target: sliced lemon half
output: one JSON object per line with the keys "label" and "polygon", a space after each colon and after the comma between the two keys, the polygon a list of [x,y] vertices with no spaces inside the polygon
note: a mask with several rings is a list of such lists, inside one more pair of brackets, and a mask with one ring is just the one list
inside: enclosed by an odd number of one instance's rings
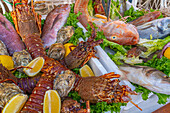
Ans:
{"label": "sliced lemon half", "polygon": [[46,92],[44,97],[43,112],[44,113],[60,113],[61,105],[61,100],[59,95],[57,91],[55,90],[49,90],[47,91]]}
{"label": "sliced lemon half", "polygon": [[83,77],[88,77],[95,76],[93,72],[89,66],[88,65],[84,65],[81,69],[80,67],[80,75]]}
{"label": "sliced lemon half", "polygon": [[14,63],[11,56],[5,55],[0,55],[0,63],[9,70],[14,68]]}
{"label": "sliced lemon half", "polygon": [[10,99],[8,103],[6,104],[2,111],[2,113],[19,113],[24,105],[28,98],[28,96],[24,94],[18,94],[16,95]]}
{"label": "sliced lemon half", "polygon": [[43,66],[45,61],[43,57],[38,57],[36,58],[30,62],[27,66],[27,67],[31,67],[33,69],[25,68],[23,70],[25,73],[26,74],[31,77],[32,77],[39,73],[41,70]]}

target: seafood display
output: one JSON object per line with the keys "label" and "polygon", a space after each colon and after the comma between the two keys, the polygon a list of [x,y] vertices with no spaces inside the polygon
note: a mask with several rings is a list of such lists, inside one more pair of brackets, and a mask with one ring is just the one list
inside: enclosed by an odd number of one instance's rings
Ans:
{"label": "seafood display", "polygon": [[65,48],[63,44],[59,43],[54,43],[56,44],[52,44],[49,49],[48,51],[48,55],[51,59],[52,58],[56,60],[60,60],[64,58],[65,52]]}
{"label": "seafood display", "polygon": [[128,23],[135,25],[135,26],[139,26],[145,23],[149,22],[158,18],[161,14],[161,12],[160,11],[156,11],[148,13],[143,16],[140,17]]}
{"label": "seafood display", "polygon": [[94,22],[98,28],[102,31],[108,40],[115,42],[121,45],[134,45],[138,43],[139,39],[139,35],[137,31],[136,27],[131,24],[125,24],[124,22],[120,21],[107,21],[106,19],[102,19],[91,17],[88,13],[87,8],[89,0],[77,0],[75,4],[74,11],[77,14],[79,11],[83,14],[78,17],[78,18],[81,24],[85,27],[87,27],[87,23],[88,24],[90,20],[90,22]]}
{"label": "seafood display", "polygon": [[66,113],[70,112],[77,113],[90,113],[90,109],[89,102],[86,102],[86,109],[82,109],[80,105],[80,103],[79,103],[75,100],[68,98],[70,99],[65,99],[62,104],[61,111],[61,113]]}
{"label": "seafood display", "polygon": [[9,52],[8,54],[7,49],[3,42],[0,40],[0,55],[9,55]]}
{"label": "seafood display", "polygon": [[122,79],[126,79],[136,84],[138,84],[150,90],[158,93],[162,93],[165,94],[170,95],[170,87],[169,89],[170,83],[170,78],[162,72],[156,69],[150,67],[144,66],[133,66],[130,65],[126,66],[119,66],[120,70],[124,73],[124,77],[123,75]]}
{"label": "seafood display", "polygon": [[58,31],[57,36],[57,43],[61,43],[64,44],[68,42],[73,34],[74,34],[74,27],[72,26],[65,26],[67,27],[63,27]]}
{"label": "seafood display", "polygon": [[[12,57],[12,58],[14,62],[14,67],[16,68],[20,66],[26,66],[32,59],[31,55],[25,50],[23,50],[19,52],[14,52],[13,56]],[[23,72],[23,69],[17,69],[21,72]]]}
{"label": "seafood display", "polygon": [[44,25],[42,34],[41,39],[42,37],[43,44],[45,48],[48,48],[57,41],[57,32],[62,28],[66,21],[68,16],[69,16],[70,9],[70,5],[66,4],[64,5],[60,5],[55,8],[47,15]]}
{"label": "seafood display", "polygon": [[12,24],[1,14],[0,15],[0,30],[1,28],[0,32],[1,36],[0,34],[0,39],[5,45],[6,46],[9,53],[11,56],[14,52],[18,52],[24,50],[25,48],[24,44],[21,40],[14,28]]}
{"label": "seafood display", "polygon": [[1,88],[0,95],[0,107],[3,108],[8,101],[14,96],[20,93],[24,93],[23,92],[17,85],[13,83],[3,82],[4,83],[0,83],[0,90]]}
{"label": "seafood display", "polygon": [[167,18],[157,19],[152,21],[144,24],[140,26],[137,27],[137,29],[139,33],[140,38],[147,39],[155,39],[164,38],[169,35],[170,35],[170,26],[169,28],[170,24],[170,17],[165,17]]}
{"label": "seafood display", "polygon": [[[129,58],[137,57],[147,48],[136,45],[140,39],[138,38],[143,36],[148,39],[149,33],[153,39],[162,38],[169,35],[169,17],[152,21],[160,16],[160,11],[156,11],[147,14],[129,23],[125,23],[119,20],[115,21],[108,19],[108,20],[103,17],[102,19],[90,16],[87,9],[89,0],[76,0],[74,8],[75,16],[79,11],[83,14],[78,17],[80,22],[76,25],[82,24],[86,28],[88,23],[91,28],[91,35],[87,34],[89,38],[86,41],[76,42],[77,46],[71,44],[75,36],[74,33],[79,35],[80,31],[82,37],[84,30],[75,28],[72,26],[64,26],[69,15],[68,21],[71,21],[70,16],[73,12],[72,7],[68,4],[61,4],[57,6],[47,8],[48,2],[42,1],[36,3],[44,3],[43,5],[37,6],[37,9],[34,9],[35,4],[31,1],[31,5],[27,4],[28,0],[13,0],[13,10],[11,14],[15,26],[15,30],[11,23],[4,17],[0,13],[0,28],[3,28],[0,32],[0,54],[11,55],[15,65],[14,69],[9,70],[0,63],[0,112],[8,101],[14,96],[19,93],[25,93],[29,95],[29,98],[20,112],[23,113],[43,113],[43,107],[46,103],[52,107],[44,98],[47,90],[56,90],[56,95],[59,101],[57,106],[60,106],[59,110],[63,113],[71,112],[72,113],[90,113],[95,105],[103,105],[102,101],[111,108],[113,103],[122,105],[126,103],[130,102],[141,110],[133,101],[138,102],[130,95],[137,95],[137,93],[130,88],[130,83],[120,83],[121,80],[126,80],[142,86],[154,92],[170,95],[170,79],[167,75],[160,71],[151,67],[143,66],[122,65],[117,68],[122,74],[116,74],[105,68],[106,72],[102,72],[101,76],[90,76],[86,72],[95,70],[91,65],[84,73],[81,69],[86,68],[85,65],[92,57],[99,61],[102,65],[99,54],[100,52],[96,46],[106,42],[112,43],[105,46],[110,46],[130,45],[130,49],[126,46],[129,50],[125,55]],[[32,77],[20,78],[15,77],[11,72],[14,70],[18,69],[18,73],[23,72],[23,69],[29,62],[38,57],[42,57],[43,61],[41,72],[37,72],[38,74]],[[94,7],[95,13],[102,14],[106,13],[106,12],[102,5],[103,0],[92,0],[97,3],[89,4]],[[41,15],[35,12],[35,10],[43,13],[49,13],[46,19],[42,30],[43,21],[41,23]],[[98,28],[97,30],[103,32],[107,39],[101,39],[100,35],[104,36],[95,30],[94,22]],[[67,48],[69,54],[65,56],[65,44],[69,41]],[[121,3],[125,9],[125,0],[121,0]],[[75,95],[80,99],[73,100]],[[85,72],[88,77],[82,77]],[[54,95],[50,95],[49,100],[49,102]],[[45,5],[47,12],[43,12],[44,8]],[[80,76],[76,73],[80,70]],[[89,70],[91,66],[94,70]],[[54,1],[54,3],[58,3],[58,1]],[[99,41],[95,39],[99,37]],[[169,43],[165,46],[169,47]],[[84,105],[86,101],[86,109]],[[167,52],[165,56],[169,55]],[[83,68],[77,69],[83,66]],[[122,13],[125,11],[124,8]],[[157,36],[155,31],[157,31]]]}

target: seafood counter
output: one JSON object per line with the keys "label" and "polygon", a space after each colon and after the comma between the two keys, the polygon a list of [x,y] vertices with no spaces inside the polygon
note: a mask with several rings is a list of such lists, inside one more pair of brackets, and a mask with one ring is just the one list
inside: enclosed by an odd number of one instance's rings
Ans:
{"label": "seafood counter", "polygon": [[[137,93],[134,86],[132,84],[140,85],[153,92],[169,96],[170,94],[170,80],[169,76],[157,69],[146,66],[140,66],[129,64],[124,60],[122,65],[117,66],[107,54],[99,45],[107,43],[122,48],[120,49],[130,56],[134,56],[139,57],[142,52],[137,52],[137,50],[132,48],[128,51],[122,47],[125,46],[135,46],[139,44],[142,38],[149,39],[149,35],[144,33],[149,30],[152,35],[153,39],[168,37],[170,32],[169,26],[170,18],[168,17],[161,19],[153,20],[160,16],[160,12],[156,11],[150,14],[155,18],[148,19],[149,13],[138,19],[142,21],[135,20],[125,24],[125,21],[108,19],[104,16],[100,15],[97,17],[90,15],[87,9],[89,8],[89,0],[76,0],[75,5],[69,4],[61,4],[53,8],[48,14],[43,24],[42,23],[41,16],[35,10],[33,0],[30,6],[27,1],[13,0],[13,9],[10,13],[11,20],[6,18],[1,13],[0,16],[0,67],[0,110],[3,113],[15,112],[28,113],[64,113],[68,112],[81,113],[99,112],[92,109],[99,103],[104,103],[109,106],[115,106],[114,110],[111,108],[104,111],[125,112],[134,106],[140,112],[143,108],[138,105],[142,101],[141,93]],[[169,59],[170,45],[169,47],[170,37],[161,45],[164,46],[161,57]],[[158,29],[157,35],[151,28]],[[102,8],[100,1],[95,0],[100,6]],[[16,72],[20,74],[19,76],[16,76]],[[20,75],[25,75],[21,79]],[[152,92],[149,96],[153,96]],[[7,63],[8,60],[12,63]],[[95,12],[100,13],[100,11]]]}

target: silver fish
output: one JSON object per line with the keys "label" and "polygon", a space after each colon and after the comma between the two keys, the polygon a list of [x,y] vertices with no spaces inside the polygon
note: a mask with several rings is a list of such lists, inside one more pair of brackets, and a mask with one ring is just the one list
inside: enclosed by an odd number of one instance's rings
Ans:
{"label": "silver fish", "polygon": [[125,74],[122,77],[122,79],[126,79],[133,83],[140,85],[152,91],[159,93],[170,95],[170,77],[167,76],[167,75],[160,71],[156,69],[150,67],[144,66],[138,66],[124,65],[126,66],[122,65],[124,66],[119,66],[120,70]]}
{"label": "silver fish", "polygon": [[[160,39],[164,38],[169,35],[170,35],[170,17],[165,17],[167,18],[157,19],[152,21],[144,24],[140,26],[137,27],[137,28],[139,35],[140,38],[150,39],[157,39],[161,38]],[[151,37],[152,35],[152,38]]]}

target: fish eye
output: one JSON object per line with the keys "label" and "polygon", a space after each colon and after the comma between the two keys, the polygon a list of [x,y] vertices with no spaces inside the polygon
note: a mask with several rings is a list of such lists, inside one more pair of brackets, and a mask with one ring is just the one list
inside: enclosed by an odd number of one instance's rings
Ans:
{"label": "fish eye", "polygon": [[117,36],[113,36],[112,39],[115,39],[116,37]]}

